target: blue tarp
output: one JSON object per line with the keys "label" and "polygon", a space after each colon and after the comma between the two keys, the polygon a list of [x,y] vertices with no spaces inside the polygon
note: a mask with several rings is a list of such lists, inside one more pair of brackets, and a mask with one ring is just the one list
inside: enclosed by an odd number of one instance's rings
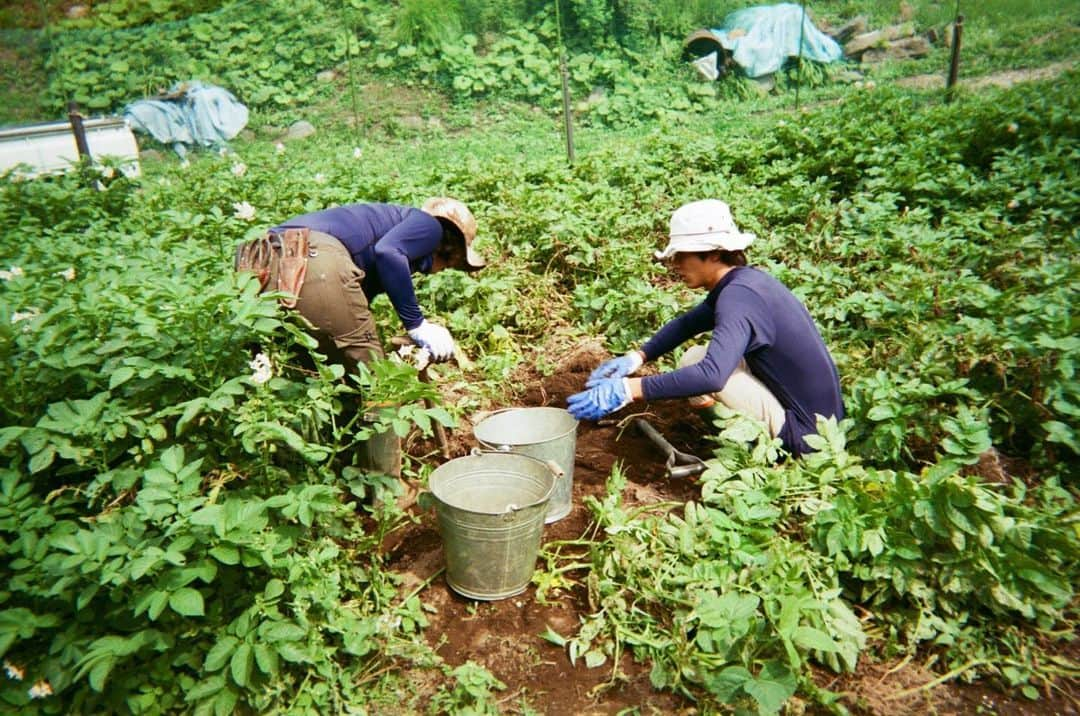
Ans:
{"label": "blue tarp", "polygon": [[723,48],[732,54],[732,58],[752,78],[777,72],[789,57],[800,56],[800,34],[802,46],[801,57],[827,64],[841,59],[843,53],[839,44],[816,28],[807,16],[803,25],[804,14],[802,6],[792,3],[753,7],[737,11],[726,17],[721,28],[711,30]]}
{"label": "blue tarp", "polygon": [[134,130],[150,134],[159,142],[170,144],[181,157],[186,156],[186,145],[198,145],[210,147],[223,147],[247,125],[249,110],[225,89],[195,81],[176,84],[169,92],[166,99],[149,99],[132,102],[124,108],[123,114]]}

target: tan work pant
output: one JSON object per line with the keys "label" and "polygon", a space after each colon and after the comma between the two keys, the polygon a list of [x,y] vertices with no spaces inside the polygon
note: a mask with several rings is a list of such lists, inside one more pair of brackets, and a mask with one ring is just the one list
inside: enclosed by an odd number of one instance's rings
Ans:
{"label": "tan work pant", "polygon": [[[778,400],[765,385],[750,372],[745,360],[741,360],[721,391],[710,394],[692,397],[688,399],[691,405],[696,408],[706,408],[718,401],[729,408],[759,420],[766,424],[771,436],[775,438],[783,427],[785,420],[785,410]],[[690,348],[684,353],[678,364],[680,368],[688,366],[703,360],[707,350],[705,346],[696,345]]]}
{"label": "tan work pant", "polygon": [[365,272],[354,263],[346,247],[334,237],[321,232],[311,231],[309,256],[305,279],[300,292],[296,310],[313,325],[322,350],[334,362],[340,362],[352,373],[358,363],[368,363],[371,359],[384,357],[375,322],[362,287]]}
{"label": "tan work pant", "polygon": [[[357,365],[384,356],[375,321],[362,288],[365,272],[356,265],[345,246],[333,236],[311,230],[306,276],[300,291],[296,309],[313,327],[321,352],[325,353],[330,361],[341,363],[349,374],[355,371]],[[359,449],[361,467],[400,477],[401,465],[401,442],[392,431],[372,435]],[[276,285],[276,277],[272,277],[271,285]]]}

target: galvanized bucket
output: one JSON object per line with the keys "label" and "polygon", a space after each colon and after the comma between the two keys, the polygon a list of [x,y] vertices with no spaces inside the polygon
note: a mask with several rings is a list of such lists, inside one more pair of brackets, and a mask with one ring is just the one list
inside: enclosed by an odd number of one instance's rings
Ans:
{"label": "galvanized bucket", "polygon": [[553,460],[561,469],[564,475],[558,482],[551,498],[545,522],[552,523],[566,516],[571,511],[574,461],[576,445],[576,432],[578,421],[565,409],[552,407],[508,408],[494,412],[479,422],[474,429],[474,435],[480,444],[488,449],[506,451],[530,456],[542,460]]}
{"label": "galvanized bucket", "polygon": [[435,469],[429,477],[429,488],[435,499],[438,523],[444,546],[447,580],[453,590],[467,597],[482,600],[498,600],[523,592],[531,579],[540,545],[548,502],[559,479],[557,473],[558,467],[527,456],[508,452],[475,452],[469,456],[453,459]]}

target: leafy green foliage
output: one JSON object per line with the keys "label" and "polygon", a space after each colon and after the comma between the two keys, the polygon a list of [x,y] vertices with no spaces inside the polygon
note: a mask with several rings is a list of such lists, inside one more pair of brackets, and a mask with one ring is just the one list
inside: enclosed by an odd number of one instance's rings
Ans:
{"label": "leafy green foliage", "polygon": [[[1027,618],[1047,630],[1064,619],[1079,574],[1072,556],[1080,546],[1075,498],[1054,479],[1032,491],[1020,485],[994,490],[957,470],[985,445],[978,439],[961,447],[963,426],[956,422],[950,457],[918,474],[875,470],[847,451],[845,432],[850,425],[820,420],[819,435],[808,437],[818,451],[797,462],[775,466],[777,443],[746,418],[726,413],[719,423],[716,455],[702,479],[701,503],[689,502],[677,509],[662,505],[626,509],[621,497],[626,481],[621,469],[613,471],[604,500],[588,499],[603,538],[588,542],[590,615],[576,636],[546,635],[592,667],[603,665],[626,649],[652,663],[652,684],[680,691],[702,701],[754,708],[761,713],[775,713],[804,684],[807,694],[826,703],[833,697],[810,686],[808,663],[813,660],[837,670],[853,670],[868,639],[854,605],[875,609],[910,646],[925,641],[951,646],[1000,619]],[[1021,672],[1010,666],[1014,684]]]}
{"label": "leafy green foliage", "polygon": [[288,3],[276,1],[256,4],[240,3],[171,23],[149,25],[131,29],[99,28],[62,32],[53,37],[46,67],[51,79],[44,101],[53,113],[61,110],[71,98],[91,112],[118,111],[127,103],[171,89],[175,83],[198,79],[226,87],[247,105],[293,107],[313,100],[320,85],[314,82],[314,75],[345,55],[344,39],[317,2]]}
{"label": "leafy green foliage", "polygon": [[[377,362],[351,381],[313,350],[314,340],[247,276],[231,273],[231,247],[249,228],[243,220],[207,205],[202,213],[162,212],[141,186],[106,167],[32,181],[4,178],[5,216],[14,231],[41,240],[6,244],[0,350],[11,367],[2,377],[5,418],[0,443],[7,465],[0,474],[0,547],[7,570],[0,598],[0,655],[61,695],[68,710],[151,713],[162,708],[220,713],[306,702],[313,713],[334,698],[360,702],[364,698],[345,669],[377,668],[395,643],[418,628],[417,603],[399,603],[394,577],[382,569],[376,545],[403,518],[393,499],[398,486],[355,465],[357,444],[376,432],[432,431],[433,422],[454,423],[444,408],[423,408],[419,399],[434,395],[409,366]],[[5,680],[0,699],[29,710],[33,699],[17,681]],[[270,370],[264,376],[250,366],[253,349],[265,354]]]}

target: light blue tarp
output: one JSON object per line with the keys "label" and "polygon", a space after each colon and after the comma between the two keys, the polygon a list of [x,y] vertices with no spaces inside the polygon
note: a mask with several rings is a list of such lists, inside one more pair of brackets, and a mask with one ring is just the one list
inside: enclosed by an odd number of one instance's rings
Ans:
{"label": "light blue tarp", "polygon": [[803,25],[804,14],[801,6],[793,3],[775,5],[752,7],[737,11],[726,17],[721,28],[711,30],[725,50],[731,52],[733,60],[752,78],[774,73],[780,69],[788,57],[800,56],[800,34],[802,35],[802,57],[824,63],[830,63],[841,59],[843,53],[839,44],[816,28],[807,16]]}
{"label": "light blue tarp", "polygon": [[124,108],[123,114],[134,130],[150,134],[158,141],[170,145],[182,158],[187,152],[186,144],[210,147],[223,147],[247,125],[249,110],[226,89],[196,81],[177,84],[170,90],[166,99],[149,99],[132,102]]}

